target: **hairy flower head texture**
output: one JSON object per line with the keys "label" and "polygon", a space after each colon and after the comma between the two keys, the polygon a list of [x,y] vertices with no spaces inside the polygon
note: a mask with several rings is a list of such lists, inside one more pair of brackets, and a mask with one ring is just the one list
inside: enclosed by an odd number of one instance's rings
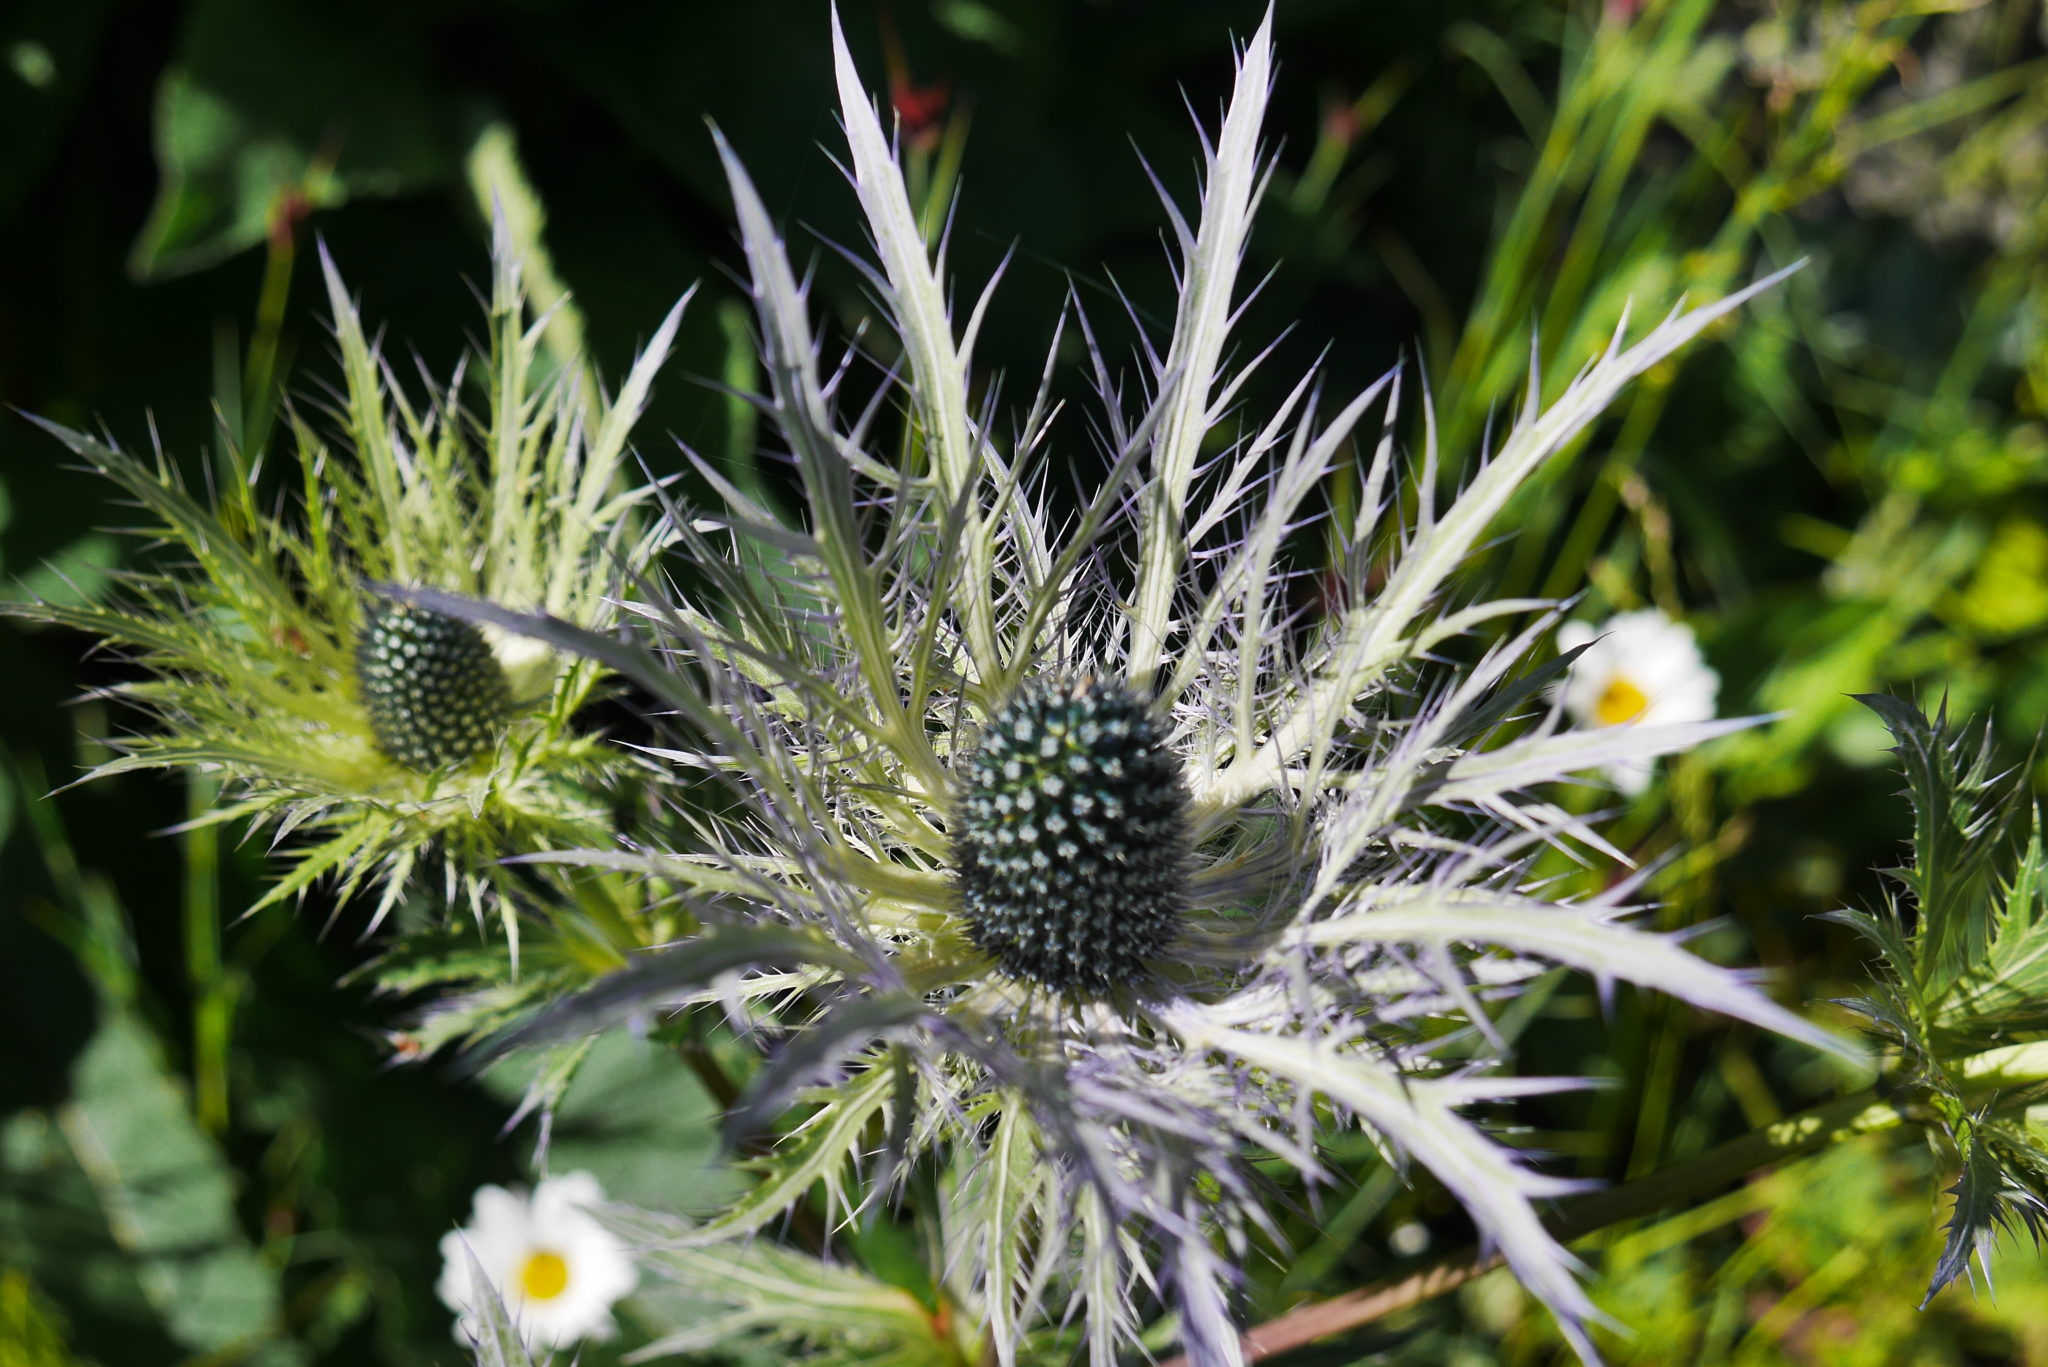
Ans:
{"label": "hairy flower head texture", "polygon": [[[801,481],[795,513],[751,499],[703,465],[723,509],[668,509],[691,590],[643,591],[630,638],[439,593],[399,596],[589,654],[652,689],[677,722],[666,756],[691,783],[662,844],[560,857],[654,872],[688,892],[700,929],[500,1038],[500,1049],[569,1039],[661,1009],[722,1012],[771,1046],[731,1115],[744,1134],[799,1106],[747,1196],[671,1240],[695,1248],[770,1231],[820,1183],[842,1213],[911,1189],[939,1233],[944,1296],[1002,1364],[1085,1350],[1106,1367],[1162,1312],[1196,1363],[1240,1360],[1231,1291],[1275,1169],[1321,1181],[1320,1138],[1353,1125],[1442,1182],[1586,1354],[1591,1304],[1534,1203],[1568,1189],[1491,1135],[1469,1109],[1577,1083],[1505,1073],[1485,1002],[1552,964],[1657,990],[1826,1048],[1833,1040],[1666,936],[1634,927],[1631,884],[1576,902],[1548,897],[1530,867],[1546,848],[1600,844],[1596,833],[1539,794],[1565,775],[1684,749],[1743,723],[1699,721],[1571,731],[1542,701],[1563,667],[1521,665],[1556,617],[1546,602],[1461,602],[1455,577],[1519,485],[1582,433],[1627,383],[1735,308],[1748,293],[1669,317],[1631,345],[1621,337],[1545,407],[1539,388],[1454,499],[1440,505],[1428,424],[1408,507],[1396,501],[1398,376],[1329,404],[1317,375],[1302,377],[1274,413],[1244,412],[1239,387],[1265,356],[1232,357],[1241,262],[1268,165],[1259,147],[1272,64],[1268,20],[1245,46],[1192,218],[1166,203],[1179,295],[1170,334],[1151,340],[1131,381],[1106,359],[1077,300],[1061,318],[1086,338],[1103,476],[1072,510],[1049,495],[1051,456],[1087,440],[1044,386],[1015,424],[1000,422],[971,365],[986,286],[963,320],[835,21],[836,67],[853,182],[877,258],[867,270],[893,335],[881,396],[842,407],[849,367],[826,359],[799,274],[736,154],[721,144],[751,275],[767,389],[758,397]],[[1443,657],[1477,628],[1519,616],[1523,627],[1460,669]],[[1332,526],[1326,478],[1355,461],[1363,498]],[[1302,619],[1294,575],[1337,580],[1324,615]]]}
{"label": "hairy flower head texture", "polygon": [[[614,397],[585,391],[576,359],[551,357],[525,302],[518,252],[502,222],[495,236],[489,355],[416,401],[372,341],[325,250],[321,257],[344,379],[328,424],[292,414],[286,480],[299,496],[272,508],[262,453],[230,449],[206,499],[186,489],[169,460],[142,461],[86,434],[42,424],[146,512],[138,532],[166,548],[104,604],[12,604],[12,614],[74,628],[136,657],[145,677],[114,691],[148,721],[94,777],[136,769],[193,768],[219,777],[226,796],[205,821],[247,820],[300,836],[288,871],[258,905],[289,897],[330,873],[344,892],[379,887],[381,919],[419,868],[440,865],[450,895],[483,914],[504,854],[608,838],[612,818],[603,789],[630,761],[570,722],[604,678],[599,666],[463,620],[387,600],[369,586],[383,580],[520,602],[593,628],[613,618],[608,589],[650,557],[661,532],[642,512],[649,491],[629,485],[627,439],[681,318],[677,304]],[[516,920],[500,898],[497,910],[516,938]]]}
{"label": "hairy flower head texture", "polygon": [[[1701,722],[1714,718],[1720,678],[1705,662],[1691,628],[1652,607],[1615,616],[1597,628],[1581,621],[1566,622],[1558,631],[1558,644],[1564,651],[1578,651],[1559,694],[1566,712],[1582,726],[1601,727]],[[1649,785],[1653,761],[1623,758],[1607,765],[1607,775],[1624,793],[1640,793]]]}

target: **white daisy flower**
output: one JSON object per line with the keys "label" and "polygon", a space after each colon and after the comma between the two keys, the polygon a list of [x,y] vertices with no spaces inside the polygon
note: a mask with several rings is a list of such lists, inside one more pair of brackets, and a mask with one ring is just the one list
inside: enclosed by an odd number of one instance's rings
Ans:
{"label": "white daisy flower", "polygon": [[[1562,651],[1586,647],[1573,663],[1560,697],[1567,712],[1583,727],[1678,724],[1708,721],[1715,716],[1720,676],[1705,663],[1691,628],[1651,608],[1618,615],[1597,628],[1585,622],[1567,622],[1557,632]],[[1648,786],[1654,762],[1646,757],[1612,761],[1605,769],[1610,779],[1625,793],[1638,794]]]}
{"label": "white daisy flower", "polygon": [[600,1184],[588,1171],[543,1179],[527,1197],[490,1184],[476,1191],[471,1222],[441,1239],[444,1268],[436,1293],[459,1317],[455,1332],[459,1341],[475,1342],[480,1333],[476,1290],[465,1246],[500,1295],[529,1346],[558,1348],[586,1338],[605,1339],[617,1334],[610,1307],[636,1287],[639,1272],[622,1242],[594,1218],[589,1208],[605,1200]]}

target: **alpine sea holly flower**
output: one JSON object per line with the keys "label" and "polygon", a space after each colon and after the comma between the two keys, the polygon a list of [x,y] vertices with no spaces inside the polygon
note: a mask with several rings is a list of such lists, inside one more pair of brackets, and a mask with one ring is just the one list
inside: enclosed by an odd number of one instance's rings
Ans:
{"label": "alpine sea holly flower", "polygon": [[444,1235],[439,1246],[445,1263],[436,1294],[458,1317],[454,1330],[458,1341],[473,1342],[480,1337],[478,1273],[491,1285],[528,1346],[561,1347],[586,1339],[609,1339],[618,1333],[611,1308],[637,1286],[638,1272],[630,1252],[591,1212],[605,1197],[596,1177],[581,1171],[542,1179],[527,1196],[488,1184],[475,1193],[470,1224]]}
{"label": "alpine sea holly flower", "polygon": [[330,873],[344,892],[381,885],[381,918],[416,870],[439,860],[450,895],[481,911],[505,853],[609,838],[612,811],[603,787],[628,765],[623,753],[570,724],[604,677],[598,666],[471,623],[380,599],[370,581],[426,585],[530,604],[593,628],[613,618],[607,589],[649,557],[661,533],[642,512],[648,491],[627,486],[628,437],[681,318],[677,303],[614,397],[586,392],[576,358],[550,357],[523,293],[518,251],[502,221],[494,238],[489,355],[419,400],[407,394],[369,336],[330,259],[321,257],[345,382],[335,397],[335,435],[298,414],[291,422],[293,505],[273,511],[259,492],[261,453],[232,450],[208,498],[189,492],[167,460],[142,461],[86,434],[42,424],[147,512],[140,532],[169,548],[105,604],[11,604],[12,614],[78,629],[135,656],[146,677],[115,691],[150,720],[95,777],[136,769],[193,768],[220,776],[227,798],[206,821],[248,820],[301,836],[288,871],[259,904],[290,897]]}
{"label": "alpine sea holly flower", "polygon": [[[1714,717],[1720,677],[1704,661],[1691,628],[1652,608],[1616,615],[1597,629],[1583,622],[1566,622],[1557,633],[1562,650],[1579,650],[1560,694],[1565,709],[1581,726],[1666,725],[1707,721]],[[1607,776],[1626,793],[1636,794],[1648,787],[1653,767],[1647,759],[1620,759],[1607,764]]]}
{"label": "alpine sea holly flower", "polygon": [[[772,1044],[730,1117],[749,1136],[796,1104],[803,1120],[769,1147],[764,1180],[716,1218],[677,1230],[672,1245],[699,1249],[769,1231],[821,1184],[834,1211],[902,1194],[936,1229],[945,1313],[985,1328],[981,1347],[1005,1365],[1060,1348],[1069,1322],[1106,1367],[1162,1308],[1197,1363],[1238,1361],[1231,1291],[1276,1163],[1316,1181],[1325,1128],[1355,1124],[1439,1179],[1586,1354],[1592,1306],[1533,1203],[1564,1190],[1466,1112],[1576,1083],[1504,1072],[1485,1000],[1549,964],[1642,985],[1826,1048],[1831,1038],[1666,936],[1632,926],[1626,884],[1584,901],[1553,901],[1529,871],[1543,849],[1599,841],[1579,819],[1530,791],[1575,772],[1680,750],[1743,724],[1701,721],[1562,732],[1541,702],[1562,666],[1520,667],[1555,615],[1540,601],[1461,602],[1454,577],[1519,486],[1577,439],[1626,385],[1759,289],[1667,318],[1631,346],[1617,339],[1546,407],[1534,375],[1526,408],[1452,501],[1437,502],[1438,453],[1426,438],[1411,505],[1395,514],[1397,376],[1327,408],[1313,374],[1264,415],[1236,407],[1249,367],[1230,361],[1243,251],[1266,172],[1259,136],[1271,69],[1270,18],[1244,48],[1192,223],[1167,202],[1180,292],[1171,333],[1146,349],[1140,384],[1117,377],[1075,302],[1097,394],[1104,475],[1072,513],[1052,511],[1047,449],[1077,444],[1044,386],[1013,429],[980,401],[970,359],[988,289],[959,327],[891,146],[833,23],[849,171],[878,259],[868,270],[895,342],[880,397],[841,417],[843,366],[825,362],[800,276],[738,157],[721,142],[757,310],[767,392],[757,398],[795,462],[801,514],[765,507],[702,466],[724,508],[668,511],[696,592],[640,590],[637,640],[441,593],[398,592],[402,599],[586,652],[651,689],[677,723],[664,755],[691,779],[691,799],[657,842],[558,857],[651,872],[690,891],[699,930],[501,1036],[499,1050],[572,1038],[661,1009],[718,1012]],[[1359,449],[1361,500],[1327,542],[1293,535],[1321,515],[1323,481]],[[1302,622],[1289,604],[1293,573],[1330,573],[1343,583],[1325,617]],[[1444,662],[1449,642],[1515,615],[1533,620],[1462,670]]]}

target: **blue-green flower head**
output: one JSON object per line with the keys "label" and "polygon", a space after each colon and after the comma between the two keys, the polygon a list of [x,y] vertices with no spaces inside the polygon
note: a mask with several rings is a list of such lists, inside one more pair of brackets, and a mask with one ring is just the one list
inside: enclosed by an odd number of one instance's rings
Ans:
{"label": "blue-green flower head", "polygon": [[512,719],[512,697],[503,666],[478,627],[468,621],[401,603],[378,601],[370,607],[359,630],[354,658],[356,686],[380,752],[396,763],[425,773],[468,764],[496,747]]}
{"label": "blue-green flower head", "polygon": [[[653,849],[588,851],[592,863],[641,866],[690,891],[700,930],[506,1037],[504,1046],[569,1037],[659,1006],[772,1022],[779,1038],[734,1117],[743,1130],[800,1104],[809,1108],[757,1189],[687,1236],[699,1245],[770,1231],[814,1187],[856,1209],[911,1171],[940,1172],[946,1298],[1005,1367],[1073,1318],[1098,1365],[1118,1360],[1154,1287],[1198,1364],[1238,1361],[1230,1290],[1266,1158],[1317,1179],[1319,1125],[1358,1125],[1439,1178],[1580,1344],[1592,1307],[1532,1203],[1562,1188],[1464,1115],[1471,1104],[1570,1084],[1439,1062],[1436,1042],[1487,1033],[1486,999],[1557,963],[1641,985],[1826,1046],[1829,1038],[1669,938],[1632,926],[1628,884],[1587,902],[1556,902],[1529,874],[1534,851],[1599,836],[1530,789],[1581,771],[1692,746],[1731,722],[1567,732],[1542,704],[1556,670],[1521,667],[1556,618],[1545,604],[1462,602],[1455,574],[1521,484],[1578,438],[1622,388],[1746,297],[1672,315],[1631,346],[1619,338],[1546,408],[1533,401],[1444,507],[1433,499],[1437,453],[1425,444],[1419,492],[1396,517],[1398,376],[1329,404],[1310,375],[1270,414],[1234,409],[1245,371],[1228,360],[1244,248],[1268,164],[1258,148],[1272,58],[1265,24],[1242,50],[1228,111],[1208,139],[1199,213],[1169,207],[1180,294],[1171,330],[1141,351],[1134,382],[1089,342],[1102,475],[1068,514],[1046,507],[1047,450],[1076,447],[1047,382],[1014,425],[994,421],[971,360],[986,288],[964,322],[920,214],[843,41],[835,49],[849,172],[877,258],[867,270],[887,314],[861,344],[884,354],[885,394],[850,417],[784,241],[734,151],[720,143],[749,267],[766,391],[755,397],[798,476],[795,508],[750,495],[701,462],[723,506],[667,509],[685,584],[633,603],[634,639],[439,594],[408,599],[587,653],[648,688],[677,726],[663,753],[694,786]],[[1288,584],[1339,468],[1361,493],[1315,565],[1343,583],[1324,616],[1303,621]],[[1512,615],[1530,622],[1462,671],[1441,664],[1445,642]]]}
{"label": "blue-green flower head", "polygon": [[962,914],[973,942],[1013,976],[1059,991],[1098,991],[1134,983],[1176,937],[1189,901],[1189,797],[1165,725],[1146,702],[1115,682],[1033,684],[991,716],[961,782],[954,851]]}

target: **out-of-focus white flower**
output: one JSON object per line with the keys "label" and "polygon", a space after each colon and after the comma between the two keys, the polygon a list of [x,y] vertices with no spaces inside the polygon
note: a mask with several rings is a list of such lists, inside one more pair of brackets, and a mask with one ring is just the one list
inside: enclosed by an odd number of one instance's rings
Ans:
{"label": "out-of-focus white flower", "polygon": [[542,1180],[528,1197],[491,1184],[476,1191],[471,1222],[441,1239],[444,1268],[436,1293],[459,1316],[456,1338],[473,1342],[480,1328],[474,1307],[476,1295],[465,1245],[496,1289],[529,1345],[556,1348],[587,1338],[606,1339],[617,1333],[610,1307],[634,1289],[639,1276],[633,1260],[621,1241],[595,1219],[588,1208],[605,1199],[599,1183],[590,1173],[578,1172]]}
{"label": "out-of-focus white flower", "polygon": [[1427,1251],[1433,1239],[1428,1227],[1416,1221],[1407,1221],[1395,1227],[1388,1239],[1390,1250],[1400,1257],[1415,1257]]}
{"label": "out-of-focus white flower", "polygon": [[[1562,650],[1587,647],[1573,663],[1561,695],[1565,710],[1581,725],[1591,727],[1699,722],[1714,718],[1720,677],[1704,661],[1691,628],[1652,608],[1618,615],[1597,628],[1583,622],[1567,622],[1557,632]],[[1653,759],[1621,759],[1607,765],[1608,777],[1627,794],[1640,793],[1648,784],[1654,763]]]}

